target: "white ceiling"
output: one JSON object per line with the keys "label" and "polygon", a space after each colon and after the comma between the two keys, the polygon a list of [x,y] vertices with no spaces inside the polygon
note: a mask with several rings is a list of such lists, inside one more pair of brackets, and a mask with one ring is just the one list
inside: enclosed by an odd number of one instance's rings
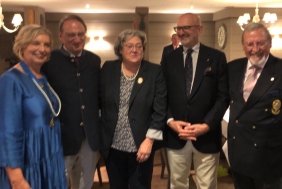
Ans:
{"label": "white ceiling", "polygon": [[[183,13],[187,12],[204,13],[213,13],[223,9],[226,7],[255,7],[257,1],[260,8],[264,7],[273,8],[282,8],[282,0],[216,0],[2,0],[3,11],[23,11],[23,6],[38,6],[44,8],[46,12],[62,12],[85,13],[135,13],[135,7],[149,7],[149,13]],[[85,8],[86,4],[90,5],[89,9]],[[190,9],[191,5],[195,8]]]}

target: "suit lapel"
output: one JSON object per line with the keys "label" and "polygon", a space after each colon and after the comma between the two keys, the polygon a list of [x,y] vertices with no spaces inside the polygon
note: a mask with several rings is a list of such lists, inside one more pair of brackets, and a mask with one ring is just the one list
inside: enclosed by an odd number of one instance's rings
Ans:
{"label": "suit lapel", "polygon": [[170,77],[172,77],[168,79],[172,79],[174,84],[173,88],[181,91],[182,95],[183,93],[186,98],[186,93],[185,74],[184,64],[183,53],[183,48],[182,46],[173,51],[171,55],[170,57],[169,55],[169,61],[166,69],[168,69],[170,73]]}
{"label": "suit lapel", "polygon": [[183,47],[181,47],[173,51],[176,53],[174,57],[175,58],[172,63],[173,64],[170,68],[174,71],[171,72],[174,74],[175,78],[177,78],[178,82],[175,82],[180,85],[179,88],[181,91],[182,89],[186,97],[186,90],[185,75],[184,60],[183,51]]}
{"label": "suit lapel", "polygon": [[119,61],[115,62],[113,68],[111,69],[113,69],[111,73],[112,77],[111,76],[112,80],[112,86],[113,94],[115,101],[117,109],[117,111],[119,107],[120,93],[120,85],[121,69],[121,63],[122,62]]}
{"label": "suit lapel", "polygon": [[277,77],[275,74],[275,66],[274,57],[271,55],[270,54],[267,62],[260,76],[257,81],[257,82],[248,99],[244,107],[241,112],[242,115],[244,112],[252,107],[266,92],[274,82],[277,78]]}
{"label": "suit lapel", "polygon": [[199,54],[198,56],[198,60],[196,65],[196,69],[194,79],[191,93],[188,100],[191,100],[195,94],[199,87],[202,80],[203,79],[205,70],[208,68],[212,61],[212,60],[209,56],[209,51],[204,45],[200,44]]}
{"label": "suit lapel", "polygon": [[170,46],[169,53],[173,51],[174,49],[173,45],[171,44]]}
{"label": "suit lapel", "polygon": [[240,63],[242,64],[238,64],[238,69],[234,70],[231,70],[237,73],[236,74],[238,75],[238,79],[233,80],[233,78],[230,78],[230,80],[235,82],[234,87],[235,85],[235,93],[234,93],[236,97],[236,99],[238,99],[242,102],[240,103],[245,103],[245,101],[243,97],[243,83],[245,76],[246,69],[248,61],[247,57],[246,59],[245,59]]}
{"label": "suit lapel", "polygon": [[144,84],[148,75],[147,64],[142,59],[141,67],[140,65],[139,71],[135,80],[132,90],[131,97],[130,95],[129,108],[130,108],[133,101],[136,96],[141,88]]}

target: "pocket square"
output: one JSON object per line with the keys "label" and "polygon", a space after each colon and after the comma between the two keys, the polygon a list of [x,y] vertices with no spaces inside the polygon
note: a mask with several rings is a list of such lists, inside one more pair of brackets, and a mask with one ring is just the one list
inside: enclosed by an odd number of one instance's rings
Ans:
{"label": "pocket square", "polygon": [[204,72],[204,75],[210,75],[212,72],[212,68],[211,67],[207,67]]}

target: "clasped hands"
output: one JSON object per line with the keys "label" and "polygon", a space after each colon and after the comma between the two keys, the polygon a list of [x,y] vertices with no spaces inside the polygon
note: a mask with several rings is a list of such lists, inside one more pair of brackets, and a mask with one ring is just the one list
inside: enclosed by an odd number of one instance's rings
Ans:
{"label": "clasped hands", "polygon": [[182,140],[191,140],[196,141],[198,137],[208,132],[209,131],[209,127],[206,123],[198,124],[192,124],[188,122],[171,120],[170,122],[169,120],[168,126],[174,130]]}

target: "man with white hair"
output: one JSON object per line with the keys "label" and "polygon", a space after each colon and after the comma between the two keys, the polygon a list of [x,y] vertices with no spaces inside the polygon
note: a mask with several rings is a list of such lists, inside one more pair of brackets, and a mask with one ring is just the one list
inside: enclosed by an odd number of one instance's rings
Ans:
{"label": "man with white hair", "polygon": [[230,163],[235,182],[240,189],[278,189],[282,188],[281,180],[282,174],[282,115],[281,111],[282,89],[282,61],[269,53],[272,45],[271,40],[271,35],[265,26],[259,23],[251,23],[245,29],[242,36],[242,46],[247,58],[236,59],[228,64],[229,80],[229,93],[231,98],[230,109],[230,116],[228,128],[228,151]]}

